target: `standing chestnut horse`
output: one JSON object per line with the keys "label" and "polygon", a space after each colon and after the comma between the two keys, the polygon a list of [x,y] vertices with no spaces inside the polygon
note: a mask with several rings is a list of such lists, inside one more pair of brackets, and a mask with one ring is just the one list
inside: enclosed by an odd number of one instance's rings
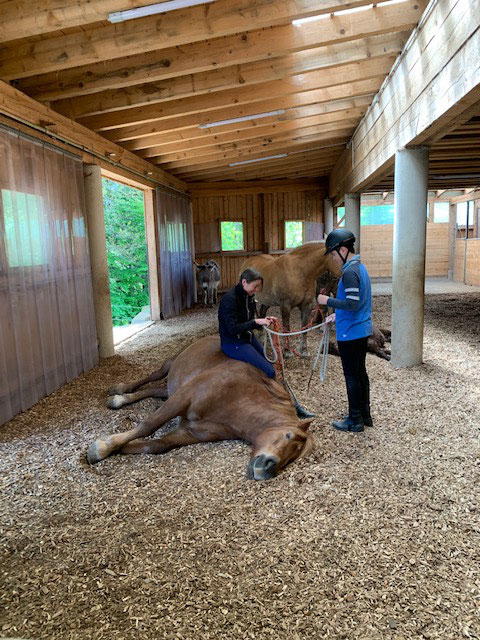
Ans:
{"label": "standing chestnut horse", "polygon": [[[161,368],[149,376],[135,382],[118,385],[109,391],[112,396],[106,405],[113,409],[147,397],[160,397],[167,400],[160,408],[136,427],[126,432],[99,438],[88,448],[87,459],[90,464],[96,463],[114,452],[126,454],[163,453],[173,448],[203,442],[211,442],[230,439],[243,439],[254,445],[247,471],[248,477],[257,480],[273,478],[286,465],[309,452],[312,447],[311,437],[306,432],[312,420],[299,421],[289,395],[280,383],[266,377],[260,370],[249,364],[229,358],[222,353],[218,336],[210,336],[197,341],[175,357],[165,360]],[[181,416],[180,425],[158,439],[138,440],[152,434],[165,423],[177,416]],[[147,389],[134,393],[141,385],[165,378],[168,374],[167,384],[157,389]]]}
{"label": "standing chestnut horse", "polygon": [[[256,294],[256,298],[260,304],[260,316],[265,317],[269,306],[280,306],[283,328],[286,332],[290,331],[290,313],[293,308],[298,307],[301,313],[301,325],[305,326],[308,322],[315,296],[316,286],[316,279],[327,270],[336,276],[341,277],[341,270],[335,263],[331,254],[325,255],[325,242],[308,242],[284,254],[277,256],[266,254],[259,255],[249,258],[242,264],[240,272],[249,266],[255,269],[263,276],[263,286],[261,292]],[[302,334],[301,355],[308,356],[306,334]],[[284,355],[290,355],[287,348]]]}

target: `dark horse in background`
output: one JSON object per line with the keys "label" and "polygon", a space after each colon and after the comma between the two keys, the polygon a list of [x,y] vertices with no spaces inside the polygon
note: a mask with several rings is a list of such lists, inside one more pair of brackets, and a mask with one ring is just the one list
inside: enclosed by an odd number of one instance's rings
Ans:
{"label": "dark horse in background", "polygon": [[217,262],[212,259],[210,259],[201,264],[194,262],[196,268],[197,284],[197,292],[203,291],[203,301],[204,307],[208,305],[212,306],[217,303],[217,291],[221,279],[220,272],[220,268]]}
{"label": "dark horse in background", "polygon": [[[260,305],[259,315],[264,318],[270,306],[280,306],[283,328],[286,332],[290,331],[290,314],[293,308],[298,307],[301,314],[301,325],[305,326],[308,322],[314,304],[317,278],[327,271],[339,277],[341,276],[341,271],[334,261],[331,254],[325,255],[325,242],[308,242],[284,254],[277,256],[266,254],[259,255],[249,258],[241,265],[240,273],[249,266],[255,269],[263,276],[263,286],[261,291],[255,296]],[[308,356],[306,333],[301,336],[301,355]],[[288,348],[285,348],[285,356],[291,355]]]}
{"label": "dark horse in background", "polygon": [[[247,469],[247,476],[258,481],[271,478],[288,464],[312,449],[312,439],[306,432],[312,420],[299,421],[289,395],[282,385],[266,376],[257,368],[249,364],[229,358],[222,353],[218,335],[199,339],[175,357],[165,360],[160,369],[138,381],[118,385],[110,390],[111,397],[107,403],[110,408],[117,408],[147,397],[159,397],[166,400],[159,409],[133,429],[122,433],[101,437],[88,448],[87,459],[91,465],[115,452],[125,454],[160,454],[177,447],[203,442],[212,442],[231,439],[242,439],[252,444],[252,454]],[[143,440],[168,421],[179,416],[179,426],[157,439]],[[168,374],[167,382],[158,388],[135,392],[141,385],[165,378]]]}

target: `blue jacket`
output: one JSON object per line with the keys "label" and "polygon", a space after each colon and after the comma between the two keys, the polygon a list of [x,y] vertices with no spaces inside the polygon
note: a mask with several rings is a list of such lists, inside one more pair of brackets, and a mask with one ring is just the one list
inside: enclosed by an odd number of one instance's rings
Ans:
{"label": "blue jacket", "polygon": [[342,276],[339,282],[337,293],[337,298],[329,298],[326,305],[335,309],[336,321],[336,333],[337,341],[347,341],[372,336],[371,299],[371,282],[365,266],[361,264],[359,255],[355,255],[342,267]]}

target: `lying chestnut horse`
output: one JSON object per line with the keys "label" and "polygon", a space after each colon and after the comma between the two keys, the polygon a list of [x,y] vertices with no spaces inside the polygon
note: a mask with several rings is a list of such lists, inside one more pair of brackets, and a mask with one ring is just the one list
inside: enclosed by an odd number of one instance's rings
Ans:
{"label": "lying chestnut horse", "polygon": [[[246,267],[253,267],[263,276],[263,288],[255,296],[260,305],[259,315],[264,318],[269,307],[274,306],[280,306],[283,327],[283,331],[290,331],[290,313],[293,308],[298,307],[301,314],[301,326],[308,324],[310,314],[313,308],[316,289],[316,279],[327,271],[340,278],[341,270],[334,261],[331,254],[325,255],[325,242],[308,242],[284,254],[277,256],[265,254],[250,257],[241,265],[240,274]],[[300,354],[304,356],[308,356],[306,332],[302,337]],[[287,357],[291,354],[287,348],[284,353]]]}
{"label": "lying chestnut horse", "polygon": [[[175,357],[165,360],[161,368],[143,379],[130,383],[118,385],[110,390],[111,397],[107,404],[110,408],[118,408],[146,397],[159,397],[166,400],[159,409],[136,427],[126,432],[99,438],[88,448],[87,459],[90,464],[96,463],[114,452],[129,454],[149,453],[154,454],[164,453],[173,448],[203,442],[211,442],[232,439],[243,439],[254,445],[247,471],[248,477],[257,480],[273,478],[284,467],[299,457],[307,454],[312,448],[311,438],[306,432],[312,420],[299,421],[289,395],[277,381],[268,378],[257,368],[249,364],[229,358],[222,353],[218,336],[210,336],[198,340]],[[158,439],[138,440],[149,436],[165,423],[177,416],[181,416],[180,425]],[[141,385],[165,378],[168,374],[167,384],[157,389],[147,389],[134,393]]]}

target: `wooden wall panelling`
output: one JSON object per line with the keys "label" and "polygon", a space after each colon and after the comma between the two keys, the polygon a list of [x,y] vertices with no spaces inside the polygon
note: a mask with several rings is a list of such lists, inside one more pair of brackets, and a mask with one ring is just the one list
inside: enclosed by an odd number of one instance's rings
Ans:
{"label": "wooden wall panelling", "polygon": [[473,238],[466,241],[466,260],[465,283],[471,285],[480,285],[480,238]]}

